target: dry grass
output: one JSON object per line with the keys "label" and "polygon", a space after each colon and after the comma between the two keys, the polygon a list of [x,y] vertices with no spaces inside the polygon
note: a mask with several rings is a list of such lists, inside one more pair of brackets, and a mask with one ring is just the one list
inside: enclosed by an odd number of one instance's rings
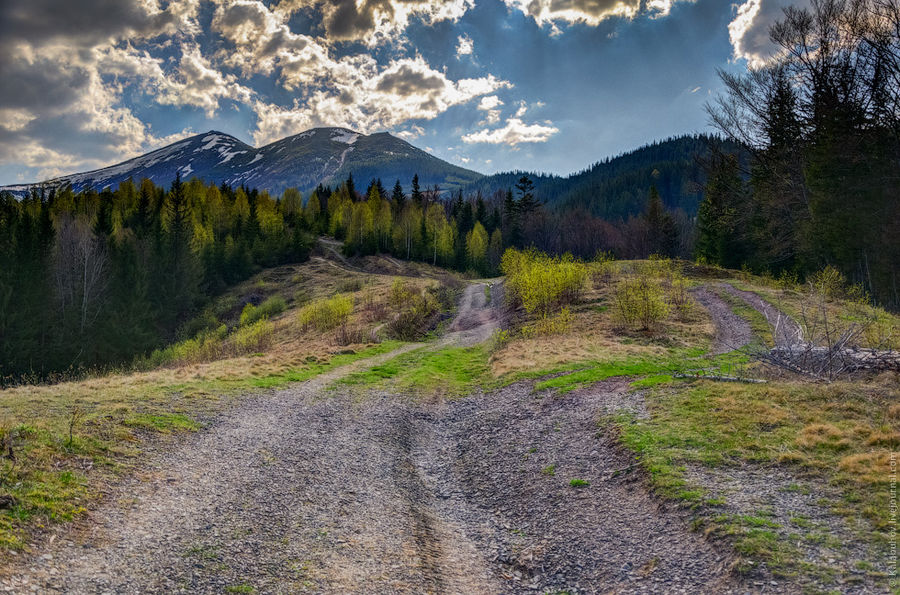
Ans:
{"label": "dry grass", "polygon": [[[660,323],[652,332],[633,331],[622,329],[611,306],[614,300],[615,280],[622,270],[627,271],[636,263],[630,262],[591,264],[596,282],[590,284],[579,305],[571,308],[571,318],[567,331],[543,336],[530,336],[513,333],[511,339],[494,351],[491,357],[491,371],[495,377],[522,372],[554,369],[562,365],[580,361],[621,361],[629,358],[664,357],[674,349],[708,348],[714,336],[714,325],[707,312],[701,307],[692,307],[684,318],[673,317]],[[535,324],[536,317],[524,317],[516,324],[527,327]]]}
{"label": "dry grass", "polygon": [[[327,298],[344,289],[353,289],[345,295],[356,305],[348,323],[361,331],[353,337],[369,341],[390,310],[385,303],[392,276],[346,271],[323,259],[314,259],[306,263],[267,270],[231,290],[208,309],[215,314],[217,325],[229,325],[234,329],[223,341],[223,348],[211,352],[225,355],[213,361],[172,361],[167,365],[149,370],[117,373],[54,385],[24,386],[0,390],[0,446],[12,449],[16,460],[0,458],[0,494],[13,497],[12,509],[0,510],[0,547],[22,547],[29,531],[54,520],[68,520],[83,512],[100,487],[112,478],[111,472],[137,464],[142,438],[196,429],[194,419],[227,405],[234,397],[311,376],[337,364],[396,347],[396,343],[343,345],[333,330],[303,330],[296,314],[308,301]],[[278,315],[241,327],[239,321],[246,304],[275,297],[282,299],[288,308]],[[425,276],[408,281],[418,289],[435,281]],[[243,355],[233,356],[236,350],[227,347],[229,342],[241,342]]]}

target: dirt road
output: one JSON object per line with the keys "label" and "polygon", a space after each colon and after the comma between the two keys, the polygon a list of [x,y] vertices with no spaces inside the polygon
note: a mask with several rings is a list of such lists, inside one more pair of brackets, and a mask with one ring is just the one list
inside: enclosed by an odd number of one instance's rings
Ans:
{"label": "dirt road", "polygon": [[[471,593],[540,593],[567,590],[574,593],[712,593],[747,592],[732,576],[729,555],[689,528],[684,513],[666,508],[649,495],[631,456],[618,447],[612,431],[598,427],[598,416],[615,410],[627,387],[610,381],[563,397],[534,392],[528,382],[454,401],[419,402],[404,395],[372,394],[363,396],[325,391],[327,383],[350,371],[345,368],[290,388],[249,397],[168,452],[157,452],[147,472],[126,480],[91,514],[77,535],[59,526],[58,537],[31,556],[20,556],[0,587],[17,592],[132,593],[184,592]],[[488,337],[498,323],[481,285],[471,285],[449,334],[457,345]]]}

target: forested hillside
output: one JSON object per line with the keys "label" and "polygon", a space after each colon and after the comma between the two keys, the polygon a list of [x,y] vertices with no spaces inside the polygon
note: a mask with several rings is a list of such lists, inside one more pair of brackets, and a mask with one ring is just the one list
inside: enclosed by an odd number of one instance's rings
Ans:
{"label": "forested hillside", "polygon": [[127,180],[115,191],[73,193],[69,188],[45,196],[35,192],[20,201],[7,193],[0,193],[0,381],[14,381],[30,375],[39,380],[57,373],[120,363],[172,340],[177,330],[205,300],[263,267],[306,259],[311,243],[294,213],[286,212],[268,193],[204,185],[196,179],[183,184],[178,177],[167,191],[146,179],[138,186]]}
{"label": "forested hillside", "polygon": [[534,181],[536,198],[554,208],[563,210],[581,208],[595,216],[611,221],[638,215],[645,207],[649,188],[654,185],[660,194],[663,202],[670,209],[680,209],[690,216],[696,215],[706,180],[706,165],[711,157],[711,145],[719,146],[719,150],[740,155],[741,162],[745,162],[747,158],[740,144],[707,135],[694,135],[668,139],[650,144],[616,157],[608,158],[583,171],[564,177],[524,172],[507,172],[485,177],[466,187],[467,191],[488,195],[511,188],[525,174]]}
{"label": "forested hillside", "polygon": [[831,1],[815,4],[810,11],[790,9],[772,31],[772,40],[781,51],[776,59],[743,75],[720,73],[728,92],[709,110],[720,130],[749,148],[753,157],[748,179],[741,164],[726,155],[719,156],[713,165],[706,197],[700,210],[697,256],[733,268],[745,266],[757,271],[803,276],[831,264],[881,303],[900,308],[900,193],[897,185],[900,168],[900,8],[893,2]]}

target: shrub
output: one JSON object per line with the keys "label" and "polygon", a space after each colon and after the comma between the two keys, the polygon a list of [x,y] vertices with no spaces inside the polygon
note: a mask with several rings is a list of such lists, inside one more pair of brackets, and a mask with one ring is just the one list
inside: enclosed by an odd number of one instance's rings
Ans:
{"label": "shrub", "polygon": [[521,331],[522,335],[527,338],[528,337],[546,336],[565,333],[570,329],[573,317],[567,306],[558,313],[554,315],[546,315],[541,317],[531,325],[524,326]]}
{"label": "shrub", "polygon": [[386,327],[391,337],[401,340],[410,341],[419,339],[435,324],[440,310],[438,301],[429,291],[412,295],[408,300],[409,306],[398,314]]}
{"label": "shrub", "polygon": [[530,314],[547,315],[579,300],[583,293],[588,275],[587,265],[568,254],[558,257],[551,257],[533,250],[521,251],[510,248],[504,254],[501,260],[501,270],[507,277],[506,285],[508,298],[519,304]]}
{"label": "shrub", "polygon": [[389,292],[388,301],[392,308],[396,311],[400,311],[412,304],[411,301],[417,293],[414,287],[409,283],[400,278],[395,278],[392,284]]}
{"label": "shrub", "polygon": [[299,323],[305,329],[312,328],[319,331],[329,330],[347,322],[353,310],[353,303],[351,297],[344,295],[337,295],[327,299],[317,300],[305,306],[299,313]]}
{"label": "shrub", "polygon": [[246,326],[242,326],[235,331],[229,341],[233,348],[235,354],[242,354],[263,351],[271,345],[274,333],[274,326],[269,320],[264,318]]}
{"label": "shrub", "polygon": [[678,275],[670,281],[667,288],[668,302],[677,315],[680,320],[684,321],[689,319],[692,312],[694,303],[688,291],[688,280]]}
{"label": "shrub", "polygon": [[337,289],[337,293],[353,293],[359,291],[363,288],[363,281],[357,278],[352,278],[344,280],[338,284]]}
{"label": "shrub", "polygon": [[240,326],[244,326],[252,324],[260,320],[273,317],[284,311],[287,307],[285,300],[279,296],[272,296],[257,307],[250,303],[245,306],[240,317]]}
{"label": "shrub", "polygon": [[830,265],[812,275],[808,281],[812,290],[830,300],[843,296],[845,291],[846,281],[842,273]]}
{"label": "shrub", "polygon": [[365,333],[362,328],[344,323],[338,327],[335,334],[335,340],[338,345],[342,346],[365,343],[369,342],[374,343],[378,342],[374,330],[368,337]]}
{"label": "shrub", "polygon": [[650,330],[669,315],[669,306],[665,298],[665,293],[660,283],[645,276],[640,276],[633,278],[623,279],[618,285],[613,296],[614,310],[621,323],[627,326],[638,326],[643,329]]}
{"label": "shrub", "polygon": [[178,342],[161,349],[154,350],[151,354],[137,363],[137,368],[146,369],[178,363],[195,363],[214,360],[221,356],[225,351],[223,342],[228,333],[227,326],[221,325],[216,328],[200,332],[195,337]]}

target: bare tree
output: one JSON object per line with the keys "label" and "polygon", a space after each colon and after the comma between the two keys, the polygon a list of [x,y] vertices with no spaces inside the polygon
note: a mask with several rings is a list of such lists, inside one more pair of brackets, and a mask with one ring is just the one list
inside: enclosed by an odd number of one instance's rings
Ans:
{"label": "bare tree", "polygon": [[77,314],[79,332],[83,334],[87,328],[95,322],[102,310],[102,304],[107,284],[108,253],[102,242],[95,234],[87,222],[69,215],[64,215],[59,218],[53,257],[53,273],[56,292],[63,317],[69,316],[73,313]]}

